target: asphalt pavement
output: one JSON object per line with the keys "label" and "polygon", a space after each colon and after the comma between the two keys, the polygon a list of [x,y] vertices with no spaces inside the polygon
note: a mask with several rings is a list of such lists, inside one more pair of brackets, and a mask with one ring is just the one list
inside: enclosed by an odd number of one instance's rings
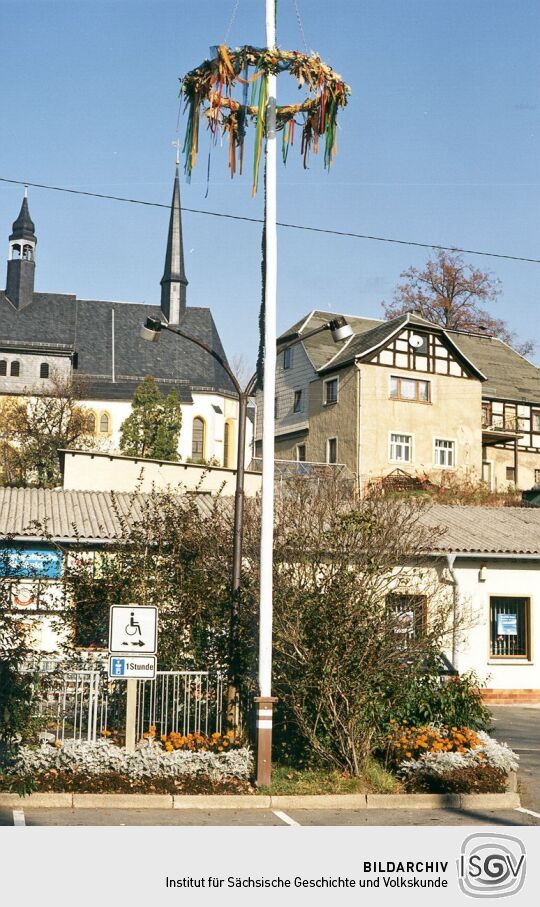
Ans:
{"label": "asphalt pavement", "polygon": [[540,813],[540,706],[530,707],[506,706],[493,706],[491,710],[493,717],[493,736],[501,742],[506,742],[519,756],[520,762],[518,775],[520,794],[523,807]]}

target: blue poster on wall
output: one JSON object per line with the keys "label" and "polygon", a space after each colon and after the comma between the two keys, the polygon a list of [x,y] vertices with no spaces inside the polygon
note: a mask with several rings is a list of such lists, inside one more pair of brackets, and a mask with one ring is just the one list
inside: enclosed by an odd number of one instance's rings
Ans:
{"label": "blue poster on wall", "polygon": [[517,635],[518,631],[517,626],[517,614],[497,614],[497,635],[502,636],[507,636],[505,635],[513,636]]}
{"label": "blue poster on wall", "polygon": [[62,552],[56,549],[44,545],[25,548],[6,548],[0,549],[0,576],[23,578],[43,578],[56,579],[61,577],[62,565]]}

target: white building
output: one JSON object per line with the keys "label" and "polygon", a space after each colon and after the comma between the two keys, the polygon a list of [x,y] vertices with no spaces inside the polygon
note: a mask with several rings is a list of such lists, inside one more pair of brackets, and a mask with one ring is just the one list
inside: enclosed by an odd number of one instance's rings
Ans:
{"label": "white building", "polygon": [[[88,430],[96,436],[96,446],[100,449],[118,450],[121,424],[131,411],[131,401],[136,388],[146,375],[154,377],[163,394],[176,389],[183,413],[178,455],[184,461],[211,461],[225,467],[235,468],[238,409],[237,396],[230,378],[216,360],[192,343],[164,331],[158,344],[147,343],[139,337],[140,328],[148,316],[175,326],[203,341],[225,359],[225,354],[210,309],[203,307],[187,306],[179,183],[177,166],[172,200],[160,305],[79,299],[75,295],[36,292],[34,288],[37,239],[26,196],[9,238],[6,290],[0,292],[0,395],[27,395],[45,394],[53,375],[67,376],[71,373],[82,377],[84,405],[89,409]],[[247,451],[249,452],[251,423],[248,423]]]}

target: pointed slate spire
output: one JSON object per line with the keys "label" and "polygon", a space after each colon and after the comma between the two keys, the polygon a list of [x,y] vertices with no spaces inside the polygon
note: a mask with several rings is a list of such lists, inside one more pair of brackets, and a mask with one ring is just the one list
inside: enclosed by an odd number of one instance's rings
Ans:
{"label": "pointed slate spire", "polygon": [[28,240],[36,242],[35,230],[35,226],[30,216],[27,197],[25,193],[18,217],[13,223],[12,228],[12,233],[9,238],[10,241],[15,240]]}
{"label": "pointed slate spire", "polygon": [[161,309],[169,324],[178,324],[186,309],[186,291],[188,283],[185,273],[181,213],[178,161],[177,161],[171,208],[164,272],[161,282]]}
{"label": "pointed slate spire", "polygon": [[34,297],[35,259],[35,252],[37,241],[34,224],[30,216],[26,189],[18,217],[13,223],[12,232],[9,238],[9,258],[7,267],[6,294],[14,306],[19,309],[31,303]]}

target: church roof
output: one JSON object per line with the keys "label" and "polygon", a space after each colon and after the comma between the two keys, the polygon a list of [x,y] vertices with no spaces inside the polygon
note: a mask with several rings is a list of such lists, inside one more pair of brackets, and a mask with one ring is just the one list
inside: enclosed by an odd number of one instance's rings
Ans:
{"label": "church roof", "polygon": [[[72,295],[35,293],[32,302],[20,310],[14,308],[4,293],[0,290],[0,342],[13,347],[39,343],[72,348],[77,354],[77,372],[86,378],[86,394],[88,399],[131,399],[136,385],[147,375],[152,375],[164,390],[175,387],[185,402],[191,401],[191,390],[203,390],[236,394],[228,375],[213,358],[188,341],[163,331],[157,344],[145,342],[138,333],[147,316],[157,319],[163,318],[160,306],[99,300],[81,300]],[[205,342],[226,358],[211,312],[207,307],[188,307],[182,319],[182,328]]]}

